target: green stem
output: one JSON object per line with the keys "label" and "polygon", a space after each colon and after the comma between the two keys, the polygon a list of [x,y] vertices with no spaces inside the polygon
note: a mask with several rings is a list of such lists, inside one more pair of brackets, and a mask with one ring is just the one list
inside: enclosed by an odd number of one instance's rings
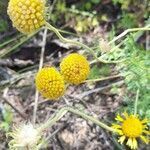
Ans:
{"label": "green stem", "polygon": [[99,57],[97,57],[94,51],[86,45],[77,41],[72,40],[65,38],[60,34],[59,30],[54,27],[50,24],[46,22],[46,27],[50,30],[54,32],[59,38],[62,42],[64,42],[79,46],[83,47],[84,48],[90,52],[94,57],[97,61],[104,63],[118,63],[115,61],[110,61],[104,60]]}
{"label": "green stem", "polygon": [[83,81],[83,83],[93,82],[97,82],[111,79],[121,77],[123,76],[120,74],[117,75],[114,75],[106,77],[102,77],[95,79],[91,79]]}
{"label": "green stem", "polygon": [[130,32],[141,31],[146,31],[150,30],[150,25],[145,26],[147,27],[138,28],[134,28],[128,29],[123,32],[116,37],[111,41],[110,40],[109,44],[113,43],[119,39],[123,37]]}
{"label": "green stem", "polygon": [[44,124],[40,127],[39,128],[38,130],[41,132],[46,129],[52,126],[58,121],[68,112],[72,112],[72,113],[77,115],[87,120],[89,120],[101,127],[109,131],[114,132],[116,131],[112,128],[103,123],[92,116],[90,116],[86,114],[85,113],[80,111],[80,110],[75,109],[71,107],[65,107],[61,109],[57,112],[59,113],[57,113],[52,117]]}
{"label": "green stem", "polygon": [[[136,28],[128,29],[123,32],[116,37],[107,44],[111,44],[118,40],[126,35],[131,32],[142,31],[149,31],[150,29],[150,24],[146,26],[141,28]],[[126,40],[119,43],[119,44],[112,49],[106,54],[105,54],[102,56],[106,55],[115,51],[115,49],[121,45],[126,42]],[[120,63],[125,61],[125,59],[123,59],[119,61],[114,62],[116,61],[112,61],[115,63]],[[96,60],[94,60],[90,63],[92,64],[96,62]]]}
{"label": "green stem", "polygon": [[134,110],[134,115],[138,114],[137,113],[137,108],[139,96],[139,90],[138,88],[136,95],[135,103]]}

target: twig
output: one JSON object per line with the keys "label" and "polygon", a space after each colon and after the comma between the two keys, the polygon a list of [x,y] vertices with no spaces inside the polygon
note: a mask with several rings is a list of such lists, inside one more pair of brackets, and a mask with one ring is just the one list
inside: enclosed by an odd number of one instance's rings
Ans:
{"label": "twig", "polygon": [[22,118],[26,120],[27,119],[27,115],[26,115],[23,113],[18,109],[11,103],[10,104],[10,100],[9,102],[4,96],[2,99],[15,110]]}
{"label": "twig", "polygon": [[134,108],[134,115],[138,114],[137,113],[137,108],[139,96],[139,88],[136,93],[135,105]]}
{"label": "twig", "polygon": [[70,105],[69,101],[67,100],[65,96],[62,97],[67,105]]}
{"label": "twig", "polygon": [[148,30],[146,33],[146,47],[145,45],[146,49],[146,50],[150,50],[150,35]]}
{"label": "twig", "polygon": [[27,115],[25,114],[15,107],[15,105],[13,105],[8,99],[7,101],[7,96],[6,95],[8,94],[6,94],[8,90],[8,89],[7,87],[4,91],[4,93],[2,99],[16,111],[22,118],[26,120],[27,119]]}
{"label": "twig", "polygon": [[120,75],[114,75],[106,77],[105,77],[94,79],[85,80],[84,83],[91,82],[97,82],[101,81],[108,80],[116,78],[123,77]]}
{"label": "twig", "polygon": [[[44,29],[43,38],[42,46],[41,49],[41,53],[39,67],[39,69],[40,71],[43,65],[44,57],[45,48],[47,33],[47,29]],[[38,90],[36,90],[35,97],[35,102],[33,114],[33,124],[35,124],[36,120],[36,116],[38,104],[38,100],[39,94]]]}
{"label": "twig", "polygon": [[[43,42],[41,52],[41,54],[39,66],[39,71],[41,69],[43,65],[44,55],[46,42],[47,34],[47,27],[44,31],[43,38]],[[36,115],[38,104],[38,100],[39,94],[37,90],[36,89],[35,98],[35,103],[33,115],[33,124],[35,124],[36,120]],[[49,13],[51,14],[53,10],[57,0],[54,0]],[[50,16],[47,18],[50,19]]]}
{"label": "twig", "polygon": [[42,144],[41,142],[39,146],[38,144],[38,149],[40,149],[45,148],[42,146],[46,144],[44,143],[48,143],[52,138],[53,137],[61,130],[65,127],[63,126],[57,129],[47,137],[42,141]]}
{"label": "twig", "polygon": [[27,77],[31,77],[34,76],[34,75],[36,71],[34,70],[20,74],[15,75],[9,79],[1,81],[0,82],[0,89],[1,87],[4,88],[4,86],[9,85],[15,84],[16,82],[22,79]]}
{"label": "twig", "polygon": [[71,97],[74,97],[78,99],[80,99],[84,98],[84,97],[96,92],[98,92],[109,88],[113,86],[119,86],[123,84],[125,82],[123,81],[118,81],[118,82],[107,85],[108,86],[101,87],[87,91],[81,94],[80,94],[77,96],[75,95]]}

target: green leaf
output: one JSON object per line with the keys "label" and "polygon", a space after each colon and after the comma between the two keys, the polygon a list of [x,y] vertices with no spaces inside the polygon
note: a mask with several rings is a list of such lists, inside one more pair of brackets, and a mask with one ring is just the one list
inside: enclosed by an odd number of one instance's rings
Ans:
{"label": "green leaf", "polygon": [[101,0],[91,0],[92,3],[97,4],[101,2]]}

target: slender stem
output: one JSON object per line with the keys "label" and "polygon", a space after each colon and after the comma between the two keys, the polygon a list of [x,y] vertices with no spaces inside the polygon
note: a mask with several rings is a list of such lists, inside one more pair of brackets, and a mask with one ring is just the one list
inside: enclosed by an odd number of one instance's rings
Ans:
{"label": "slender stem", "polygon": [[67,111],[65,106],[64,108],[62,108],[55,114],[51,117],[43,124],[37,129],[41,132],[46,129],[52,126],[64,116],[68,111],[68,109]]}
{"label": "slender stem", "polygon": [[136,95],[135,103],[134,110],[134,115],[138,114],[137,113],[137,108],[139,96],[139,90],[138,88]]}
{"label": "slender stem", "polygon": [[113,86],[119,86],[125,83],[123,82],[125,81],[121,80],[119,81],[118,81],[114,83],[107,85],[103,87],[100,87],[96,88],[83,92],[80,94],[76,95],[72,95],[72,97],[79,99],[82,99],[87,96],[94,93],[99,92],[103,90],[105,90],[112,87]]}
{"label": "slender stem", "polygon": [[[47,29],[45,29],[43,35],[43,41],[41,51],[40,61],[39,65],[39,69],[40,71],[43,65],[44,59],[45,48],[47,33]],[[36,116],[38,105],[38,100],[39,94],[38,90],[36,90],[35,97],[35,104],[34,102],[35,106],[34,104],[33,118],[33,124],[35,124],[36,120]]]}
{"label": "slender stem", "polygon": [[[39,66],[39,70],[41,70],[43,65],[44,59],[45,48],[47,35],[47,29],[48,28],[44,29],[43,37],[43,41],[41,51],[40,61]],[[35,97],[35,102],[33,114],[33,124],[35,125],[36,120],[36,116],[38,105],[38,100],[39,94],[38,90],[36,90]],[[50,13],[51,14],[54,8],[54,6],[57,0],[54,0],[50,8],[49,14]],[[47,18],[50,19],[50,16]]]}
{"label": "slender stem", "polygon": [[99,57],[97,57],[96,53],[90,48],[86,45],[77,41],[72,40],[65,38],[60,34],[59,30],[54,27],[50,24],[46,22],[46,27],[50,30],[54,32],[59,38],[62,42],[70,43],[71,44],[83,47],[84,48],[90,52],[94,57],[97,61],[104,63],[118,63],[115,61],[110,61],[104,60]]}
{"label": "slender stem", "polygon": [[121,77],[122,77],[119,73],[118,75],[114,75],[106,77],[96,78],[98,79],[92,79],[86,80],[82,83],[93,82],[97,82],[107,80],[116,78]]}
{"label": "slender stem", "polygon": [[114,129],[113,129],[100,121],[92,116],[90,116],[76,109],[74,109],[70,107],[67,108],[68,110],[69,111],[77,115],[78,115],[87,120],[89,120],[101,127],[109,131],[114,132]]}
{"label": "slender stem", "polygon": [[13,108],[22,118],[26,120],[27,119],[27,115],[25,114],[21,111],[13,104],[10,102],[10,98],[7,96],[8,88],[9,90],[8,86],[4,91],[2,98],[5,102]]}
{"label": "slender stem", "polygon": [[150,25],[145,26],[147,27],[137,28],[128,29],[123,32],[116,37],[111,41],[110,40],[109,44],[115,43],[114,42],[123,37],[130,32],[141,31],[146,31],[150,30],[150,26],[149,28]]}
{"label": "slender stem", "polygon": [[108,126],[92,116],[88,115],[83,112],[78,110],[79,109],[75,109],[71,107],[65,107],[61,109],[56,113],[57,114],[52,117],[44,124],[39,128],[40,133],[41,132],[46,129],[52,126],[58,121],[68,112],[72,112],[72,113],[77,115],[87,120],[89,120],[101,127],[109,131],[114,132],[116,131],[112,128]]}
{"label": "slender stem", "polygon": [[[142,28],[136,28],[128,29],[123,32],[113,39],[113,40],[108,43],[109,44],[115,43],[114,42],[128,34],[129,32],[142,31],[146,31],[150,30],[150,24]],[[107,53],[107,54],[110,53],[114,52],[116,48],[123,44],[125,41],[123,41],[121,42]],[[120,63],[126,60],[124,59],[116,61],[112,61],[115,63]],[[96,59],[92,61],[91,62],[90,64],[96,63]],[[103,57],[105,55],[104,53]]]}
{"label": "slender stem", "polygon": [[25,121],[27,119],[27,115],[20,111],[15,105],[10,102],[11,101],[6,98],[4,96],[2,99],[15,110]]}
{"label": "slender stem", "polygon": [[[126,59],[120,59],[122,60],[110,61],[108,62],[111,63],[115,64],[124,62]],[[94,60],[90,62],[90,66],[91,65],[95,63],[97,63],[97,60],[95,58]],[[100,57],[98,57],[98,59],[103,59]],[[104,53],[104,55],[105,55],[105,54]],[[108,63],[107,62],[107,64],[108,64]]]}

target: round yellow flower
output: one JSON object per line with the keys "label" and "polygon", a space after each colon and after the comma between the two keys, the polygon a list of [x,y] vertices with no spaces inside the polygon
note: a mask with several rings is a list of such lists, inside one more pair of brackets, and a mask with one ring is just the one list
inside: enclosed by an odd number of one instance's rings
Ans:
{"label": "round yellow flower", "polygon": [[148,128],[146,124],[148,123],[148,120],[146,119],[142,120],[141,121],[137,115],[129,115],[125,112],[124,114],[123,112],[123,117],[122,117],[119,115],[117,115],[116,120],[120,122],[119,124],[113,124],[113,126],[112,126],[121,137],[119,138],[118,143],[119,141],[122,145],[125,141],[127,141],[126,144],[127,145],[132,149],[137,149],[138,146],[137,139],[140,138],[147,144],[149,143],[149,139],[148,136],[150,135],[150,131],[148,131]]}
{"label": "round yellow flower", "polygon": [[42,95],[43,97],[51,99],[56,99],[60,97],[64,94],[65,88],[63,77],[60,74],[55,68],[51,67],[44,67],[46,68],[42,68],[37,74],[35,80],[35,84],[37,88]]}
{"label": "round yellow flower", "polygon": [[45,24],[45,0],[10,0],[9,2],[7,11],[9,16],[12,21],[14,27],[15,27],[21,32],[27,34],[29,34],[33,32],[38,29]]}
{"label": "round yellow flower", "polygon": [[67,56],[67,57],[63,59],[60,65],[61,74],[63,75],[65,81],[69,83],[76,84],[76,85],[81,83],[87,78],[90,71],[90,67],[88,62],[85,57],[81,55],[76,53],[73,53]]}

